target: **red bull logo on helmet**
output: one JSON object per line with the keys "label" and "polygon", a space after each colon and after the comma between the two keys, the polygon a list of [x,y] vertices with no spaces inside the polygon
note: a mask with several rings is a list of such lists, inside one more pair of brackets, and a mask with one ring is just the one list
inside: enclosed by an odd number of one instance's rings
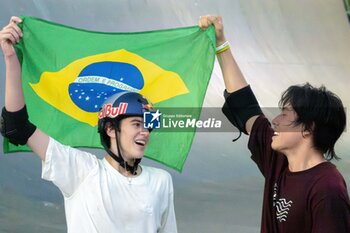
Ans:
{"label": "red bull logo on helmet", "polygon": [[150,111],[154,110],[154,108],[152,104],[148,103],[149,104],[142,104],[142,109],[145,111]]}
{"label": "red bull logo on helmet", "polygon": [[119,115],[126,113],[127,107],[128,107],[128,103],[121,102],[118,107],[112,107],[114,106],[110,103],[108,104],[104,104],[98,114],[98,118],[100,119],[108,117],[109,118],[114,118],[118,116]]}

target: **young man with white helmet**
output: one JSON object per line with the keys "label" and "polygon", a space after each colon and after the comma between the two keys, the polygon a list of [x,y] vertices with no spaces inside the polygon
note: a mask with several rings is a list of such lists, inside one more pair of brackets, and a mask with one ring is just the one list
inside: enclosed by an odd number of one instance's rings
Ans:
{"label": "young man with white helmet", "polygon": [[98,128],[101,138],[101,142],[108,154],[101,160],[94,155],[59,143],[34,126],[28,119],[21,83],[21,67],[13,46],[23,35],[17,24],[21,22],[20,18],[12,17],[10,23],[0,31],[0,40],[6,66],[5,105],[2,112],[2,126],[1,133],[13,143],[22,145],[26,144],[42,159],[42,178],[53,182],[61,191],[64,197],[68,232],[84,232],[143,233],[176,233],[177,229],[173,201],[173,186],[171,176],[165,171],[160,169],[138,165],[142,158],[150,136],[149,130],[143,128],[143,112],[151,110],[151,105],[146,98],[137,93],[129,92],[124,92],[116,94],[107,99],[101,109],[99,116]]}

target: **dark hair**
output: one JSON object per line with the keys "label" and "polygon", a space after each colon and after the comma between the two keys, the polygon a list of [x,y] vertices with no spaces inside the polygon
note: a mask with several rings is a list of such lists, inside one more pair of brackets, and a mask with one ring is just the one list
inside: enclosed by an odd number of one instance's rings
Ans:
{"label": "dark hair", "polygon": [[131,116],[127,116],[124,115],[120,116],[116,119],[110,118],[105,118],[103,124],[103,130],[99,131],[101,138],[101,144],[105,143],[106,147],[109,148],[110,148],[111,144],[110,142],[110,138],[107,133],[107,127],[111,127],[119,131],[120,131],[120,128],[122,120]]}
{"label": "dark hair", "polygon": [[315,149],[323,153],[325,158],[329,161],[334,158],[338,160],[340,158],[335,154],[334,147],[336,142],[346,127],[346,116],[344,107],[339,97],[322,86],[318,88],[314,87],[308,83],[301,85],[295,85],[290,87],[283,93],[279,102],[279,106],[282,107],[290,104],[296,113],[298,117],[295,123],[297,125],[303,124],[304,130],[311,132],[313,136],[313,145]]}

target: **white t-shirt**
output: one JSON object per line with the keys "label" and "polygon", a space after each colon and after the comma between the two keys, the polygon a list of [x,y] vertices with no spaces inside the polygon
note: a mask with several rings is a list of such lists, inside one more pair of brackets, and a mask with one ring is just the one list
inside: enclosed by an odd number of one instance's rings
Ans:
{"label": "white t-shirt", "polygon": [[42,168],[42,178],[53,182],[61,191],[64,197],[67,226],[69,233],[163,233],[176,233],[177,231],[173,200],[173,186],[170,174],[163,170],[146,166],[142,166],[142,171],[140,175],[132,178],[128,178],[122,175],[109,164],[106,159],[101,160],[89,153],[67,146],[61,144],[50,138],[45,161]]}

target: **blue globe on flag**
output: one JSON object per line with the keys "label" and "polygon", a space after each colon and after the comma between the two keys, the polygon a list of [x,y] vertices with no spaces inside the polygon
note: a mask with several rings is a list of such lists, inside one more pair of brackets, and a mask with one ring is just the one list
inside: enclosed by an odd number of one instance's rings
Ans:
{"label": "blue globe on flag", "polygon": [[144,87],[144,80],[142,74],[136,66],[130,64],[119,62],[109,62],[101,62],[93,63],[87,66],[82,70],[77,78],[68,86],[69,95],[74,104],[83,110],[89,112],[98,112],[100,107],[107,98],[112,95],[124,91],[129,91],[138,92]]}

